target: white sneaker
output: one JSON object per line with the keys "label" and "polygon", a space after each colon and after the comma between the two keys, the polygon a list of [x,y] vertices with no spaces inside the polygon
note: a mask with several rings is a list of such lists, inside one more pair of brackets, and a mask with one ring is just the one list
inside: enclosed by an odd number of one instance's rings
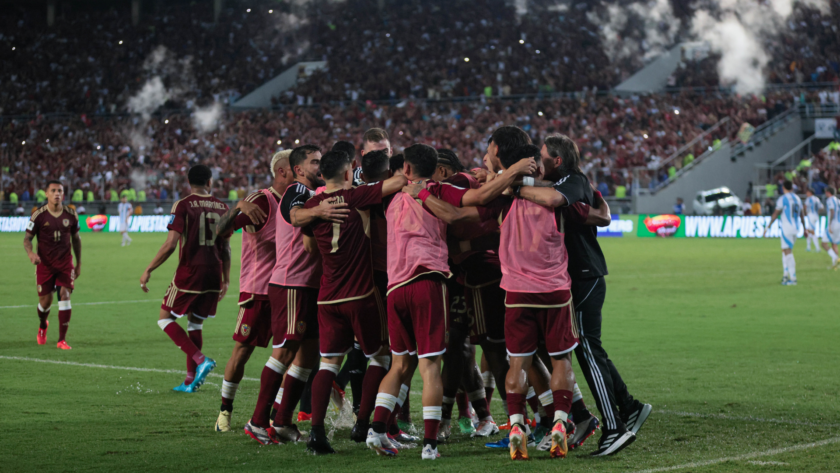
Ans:
{"label": "white sneaker", "polygon": [[421,453],[421,459],[426,460],[434,460],[440,457],[437,448],[433,448],[428,444],[424,446],[424,447]]}
{"label": "white sneaker", "polygon": [[398,454],[398,450],[387,437],[387,435],[377,433],[371,428],[370,428],[367,435],[366,444],[368,447],[376,451],[379,456],[395,456]]}
{"label": "white sneaker", "polygon": [[488,437],[495,434],[499,433],[499,429],[496,423],[491,419],[489,420],[484,420],[480,421],[477,427],[475,432],[470,437]]}

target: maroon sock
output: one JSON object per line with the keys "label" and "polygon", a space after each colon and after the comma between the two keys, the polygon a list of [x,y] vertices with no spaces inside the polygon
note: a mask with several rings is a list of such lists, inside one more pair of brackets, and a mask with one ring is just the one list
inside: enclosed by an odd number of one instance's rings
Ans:
{"label": "maroon sock", "polygon": [[524,416],[526,415],[526,395],[517,393],[507,392],[506,395],[506,401],[508,408],[509,415],[513,415],[520,414]]}
{"label": "maroon sock", "polygon": [[484,419],[490,416],[489,408],[489,404],[485,398],[481,398],[474,401],[471,401],[472,405],[476,412],[476,414],[479,420]]}
{"label": "maroon sock", "polygon": [[179,324],[173,321],[164,327],[164,331],[172,340],[187,356],[192,358],[198,365],[204,362],[205,358],[198,347],[192,342],[187,334]]}
{"label": "maroon sock", "polygon": [[275,418],[275,425],[282,426],[293,424],[292,418],[294,409],[298,405],[306,385],[307,379],[301,380],[288,373],[282,386],[284,390],[282,399]]}
{"label": "maroon sock", "polygon": [[490,404],[495,388],[491,388],[487,387],[483,389],[485,389],[485,398],[487,401],[488,405]]}
{"label": "maroon sock", "polygon": [[[374,410],[373,422],[375,423],[380,422],[384,424],[389,427],[393,423],[392,419],[396,419],[396,413],[397,409],[390,410],[385,407],[381,406],[376,406]],[[386,432],[388,431],[386,428]]]}
{"label": "maroon sock", "polygon": [[311,417],[312,426],[323,426],[324,424],[326,413],[330,400],[333,384],[337,374],[338,366],[335,372],[329,369],[319,369],[314,378],[311,389],[312,394],[311,407]]}
{"label": "maroon sock", "polygon": [[[553,397],[554,401],[554,409],[555,411],[559,410],[568,414],[571,408],[573,397],[572,391],[566,390],[557,390],[552,392]],[[553,411],[552,413],[552,421],[553,419]]]}
{"label": "maroon sock", "polygon": [[542,407],[545,411],[545,416],[540,418],[540,423],[546,427],[553,426],[554,422],[554,418],[555,406],[553,402]]}
{"label": "maroon sock", "polygon": [[[194,379],[197,366],[195,362],[191,357],[187,357],[186,363],[187,367],[187,376],[184,384],[190,384]],[[188,330],[188,335],[190,339],[196,346],[200,351],[203,345],[202,330]]]}
{"label": "maroon sock", "polygon": [[424,442],[427,440],[437,440],[439,430],[439,426],[441,421],[438,419],[424,419]]}
{"label": "maroon sock", "polygon": [[574,418],[576,423],[578,423],[590,418],[591,414],[588,410],[583,400],[581,399],[572,403],[571,412],[570,412]]}
{"label": "maroon sock", "polygon": [[65,340],[67,331],[69,326],[69,322],[71,318],[71,308],[66,310],[59,310],[58,316],[59,320],[59,337],[58,341],[60,342]]}
{"label": "maroon sock", "polygon": [[532,397],[527,399],[526,401],[528,405],[531,409],[534,414],[538,413],[539,405],[539,400],[538,396],[534,396]]}
{"label": "maroon sock", "polygon": [[469,405],[467,399],[465,392],[458,392],[455,397],[458,408],[459,418],[470,417]]}
{"label": "maroon sock", "polygon": [[42,329],[47,329],[47,321],[50,311],[48,310],[44,312],[40,311],[41,310],[36,309],[38,314],[40,325],[39,323],[39,328]]}
{"label": "maroon sock", "polygon": [[[251,421],[252,424],[260,427],[267,428],[270,424],[270,419],[269,415],[275,398],[283,380],[283,374],[272,369],[268,366],[264,366],[261,376],[260,383],[260,389],[257,402],[255,408]],[[223,397],[223,405],[225,400]]]}
{"label": "maroon sock", "polygon": [[361,399],[357,416],[357,421],[369,422],[371,414],[374,410],[376,398],[379,386],[384,378],[387,374],[388,370],[381,366],[370,365],[368,368],[363,379]]}

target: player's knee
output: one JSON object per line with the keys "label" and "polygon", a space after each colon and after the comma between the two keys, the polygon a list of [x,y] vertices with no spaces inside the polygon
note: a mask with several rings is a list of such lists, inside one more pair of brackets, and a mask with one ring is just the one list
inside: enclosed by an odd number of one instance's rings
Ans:
{"label": "player's knee", "polygon": [[157,321],[157,323],[161,329],[165,331],[167,326],[172,323],[176,322],[176,319],[173,317],[169,317],[167,318],[162,318]]}
{"label": "player's knee", "polygon": [[391,365],[391,358],[387,355],[376,355],[371,358],[370,365],[371,367],[378,366],[385,369],[385,370],[389,370]]}

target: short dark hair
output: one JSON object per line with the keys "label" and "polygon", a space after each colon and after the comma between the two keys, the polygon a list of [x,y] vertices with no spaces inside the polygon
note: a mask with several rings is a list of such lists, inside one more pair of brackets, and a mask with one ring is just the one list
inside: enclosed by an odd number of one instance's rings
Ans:
{"label": "short dark hair", "polygon": [[413,166],[417,176],[423,178],[430,178],[434,173],[437,166],[438,159],[438,155],[436,150],[430,146],[423,144],[415,144],[405,149],[404,154],[405,161]]}
{"label": "short dark hair", "polygon": [[356,149],[352,142],[346,141],[336,141],[330,150],[335,151],[341,151],[345,153],[349,156],[351,160],[355,158],[356,153]]}
{"label": "short dark hair", "polygon": [[352,160],[344,151],[332,150],[322,156],[320,162],[320,171],[323,178],[330,180],[334,179],[348,167],[350,166]]}
{"label": "short dark hair", "polygon": [[212,177],[212,172],[210,168],[205,165],[200,164],[194,166],[189,169],[188,174],[188,180],[190,185],[197,186],[206,186],[209,182]]}
{"label": "short dark hair", "polygon": [[361,162],[362,171],[367,178],[375,179],[388,171],[389,165],[389,159],[387,153],[381,150],[376,151],[372,151],[365,154],[362,158],[362,164]]}
{"label": "short dark hair", "polygon": [[791,191],[793,188],[793,184],[790,180],[786,180],[783,182],[783,186],[785,190]]}
{"label": "short dark hair", "polygon": [[806,189],[806,192],[810,192],[811,194],[815,194],[814,188],[810,187]]}
{"label": "short dark hair", "polygon": [[566,135],[560,134],[554,134],[549,136],[545,139],[544,143],[550,156],[553,158],[562,157],[561,165],[557,168],[562,176],[566,176],[572,173],[582,173],[580,167],[580,152],[575,142]]}
{"label": "short dark hair", "polygon": [[294,148],[292,152],[289,157],[290,167],[293,171],[295,166],[299,165],[304,162],[307,158],[309,154],[320,151],[320,147],[310,144],[306,144],[301,146]]}
{"label": "short dark hair", "polygon": [[827,186],[825,189],[825,192],[830,194],[833,195],[831,196],[836,195],[836,191],[835,187],[831,186]]}
{"label": "short dark hair", "polygon": [[389,139],[389,135],[384,129],[378,128],[371,128],[365,132],[363,136],[363,141],[366,142],[374,142],[374,143]]}
{"label": "short dark hair", "polygon": [[62,182],[54,179],[52,180],[47,181],[46,185],[46,189],[48,189],[50,185],[56,184],[62,187],[62,191],[64,188],[64,186]]}
{"label": "short dark hair", "polygon": [[505,168],[509,168],[511,166],[524,159],[532,158],[536,158],[539,156],[540,150],[537,146],[531,144],[527,144],[518,148],[517,148],[503,157],[500,156],[500,162]]}
{"label": "short dark hair", "polygon": [[494,131],[490,140],[498,146],[497,156],[500,160],[514,152],[517,148],[531,144],[531,140],[527,133],[519,127],[513,126],[502,126]]}
{"label": "short dark hair", "polygon": [[389,165],[390,171],[395,172],[404,168],[404,155],[401,153],[391,157],[389,161]]}
{"label": "short dark hair", "polygon": [[465,167],[457,156],[455,152],[450,149],[441,148],[437,149],[438,155],[438,165],[449,166],[456,173],[464,171]]}

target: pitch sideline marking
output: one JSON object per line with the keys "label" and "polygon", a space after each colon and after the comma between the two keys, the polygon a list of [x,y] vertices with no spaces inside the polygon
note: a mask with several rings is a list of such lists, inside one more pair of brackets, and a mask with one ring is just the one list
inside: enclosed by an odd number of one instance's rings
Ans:
{"label": "pitch sideline marking", "polygon": [[804,444],[800,444],[787,447],[749,453],[746,454],[703,461],[687,463],[682,465],[641,470],[636,473],[656,473],[679,470],[689,468],[696,468],[708,466],[731,461],[742,461],[760,457],[776,455],[793,451],[804,450],[832,444],[840,443],[840,437],[833,437],[823,440]]}
{"label": "pitch sideline marking", "polygon": [[[69,361],[40,359],[27,357],[7,356],[0,355],[0,359],[35,362],[53,364],[69,365],[74,366],[96,368],[134,371],[176,374],[184,375],[184,370],[176,370],[149,368],[131,367],[127,367],[86,363],[82,363]],[[213,373],[211,373],[207,376],[212,377],[223,378],[225,376]],[[260,379],[244,377],[243,380],[260,382]]]}
{"label": "pitch sideline marking", "polygon": [[[162,299],[158,298],[156,299],[135,300],[121,301],[111,301],[93,302],[73,303],[73,305],[78,306],[99,305],[116,304],[137,303],[159,301]],[[16,306],[0,306],[0,309],[34,308],[38,305],[18,305]]]}

